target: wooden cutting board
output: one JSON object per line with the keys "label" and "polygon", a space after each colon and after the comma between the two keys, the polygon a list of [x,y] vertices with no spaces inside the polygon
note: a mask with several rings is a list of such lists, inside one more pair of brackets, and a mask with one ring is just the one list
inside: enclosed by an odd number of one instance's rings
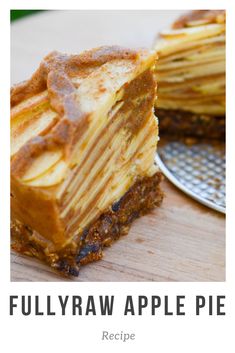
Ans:
{"label": "wooden cutting board", "polygon": [[[81,269],[80,276],[74,281],[225,281],[225,217],[217,212],[203,206],[184,194],[165,179],[163,186],[165,196],[162,206],[150,214],[135,221],[128,236],[123,237],[111,247],[106,249],[102,260],[85,266]],[[28,77],[35,69],[44,55],[53,50],[57,50],[70,53],[105,44],[115,44],[127,46],[151,46],[155,36],[159,30],[169,25],[173,19],[179,15],[179,11],[55,11],[45,12],[17,22],[12,25],[11,38],[11,79],[13,84]],[[66,281],[45,265],[34,259],[11,253],[11,281]]]}
{"label": "wooden cutting board", "polygon": [[[135,221],[128,235],[121,238],[111,247],[105,249],[103,260],[82,267],[78,281],[225,281],[225,220],[224,216],[201,205],[184,194],[165,179],[163,186],[165,196],[162,206],[151,213]],[[65,281],[45,265],[31,258],[20,256],[14,253],[12,257],[11,270],[11,280],[16,281]]]}

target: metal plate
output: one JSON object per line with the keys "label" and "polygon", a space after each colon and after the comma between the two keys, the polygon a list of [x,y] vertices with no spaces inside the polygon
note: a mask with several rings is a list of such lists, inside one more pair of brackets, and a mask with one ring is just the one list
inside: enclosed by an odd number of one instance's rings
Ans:
{"label": "metal plate", "polygon": [[184,192],[201,203],[220,212],[225,213],[225,151],[224,147],[220,147],[207,143],[196,143],[192,145],[183,142],[171,141],[158,148],[158,153],[156,156],[156,162],[163,173],[169,180]]}

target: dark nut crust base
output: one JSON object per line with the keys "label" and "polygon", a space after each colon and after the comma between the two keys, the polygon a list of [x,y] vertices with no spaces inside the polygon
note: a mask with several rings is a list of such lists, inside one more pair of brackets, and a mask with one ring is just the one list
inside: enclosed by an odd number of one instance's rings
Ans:
{"label": "dark nut crust base", "polygon": [[193,113],[180,110],[174,110],[156,109],[155,112],[156,115],[159,119],[159,129],[161,135],[173,135],[179,137],[183,136],[192,137],[200,137],[205,138],[225,140],[225,116],[215,116],[195,114]]}
{"label": "dark nut crust base", "polygon": [[26,226],[17,222],[13,222],[11,228],[12,248],[16,251],[27,255],[36,257],[45,262],[65,276],[78,276],[79,272],[80,266],[101,259],[104,246],[110,245],[121,236],[127,234],[133,221],[137,218],[147,213],[155,207],[161,204],[163,198],[163,194],[159,185],[162,179],[162,174],[158,172],[151,177],[146,177],[136,182],[120,200],[112,205],[111,209],[105,212],[89,227],[83,231],[82,235],[78,237],[79,241],[75,247],[68,247],[59,253],[49,253],[41,246],[32,241],[32,236],[33,232]]}

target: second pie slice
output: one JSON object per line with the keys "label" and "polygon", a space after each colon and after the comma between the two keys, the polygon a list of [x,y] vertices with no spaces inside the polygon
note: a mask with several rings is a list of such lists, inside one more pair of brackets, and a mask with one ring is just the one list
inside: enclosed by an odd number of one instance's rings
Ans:
{"label": "second pie slice", "polygon": [[170,30],[162,31],[158,37],[155,44],[155,49],[160,57],[157,65],[158,95],[156,102],[156,112],[160,122],[160,130],[161,134],[175,135],[180,136],[190,136],[225,140],[225,130],[226,126],[225,117],[225,95],[226,91],[225,80],[225,47],[226,37],[225,10],[196,10],[185,14],[176,21]]}

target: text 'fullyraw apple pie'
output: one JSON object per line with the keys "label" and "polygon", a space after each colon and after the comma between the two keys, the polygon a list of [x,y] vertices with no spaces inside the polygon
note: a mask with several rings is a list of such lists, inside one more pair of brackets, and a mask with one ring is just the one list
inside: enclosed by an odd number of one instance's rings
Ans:
{"label": "text 'fullyraw apple pie'", "polygon": [[117,47],[102,47],[76,55],[65,55],[55,52],[48,55],[43,61],[31,79],[13,87],[11,91],[11,218],[12,248],[22,253],[39,258],[66,275],[77,276],[81,264],[100,259],[102,255],[102,248],[127,233],[132,221],[161,203],[162,193],[159,186],[162,176],[154,162],[158,136],[158,124],[153,112],[156,90],[155,67],[156,53],[145,50],[129,50]]}

